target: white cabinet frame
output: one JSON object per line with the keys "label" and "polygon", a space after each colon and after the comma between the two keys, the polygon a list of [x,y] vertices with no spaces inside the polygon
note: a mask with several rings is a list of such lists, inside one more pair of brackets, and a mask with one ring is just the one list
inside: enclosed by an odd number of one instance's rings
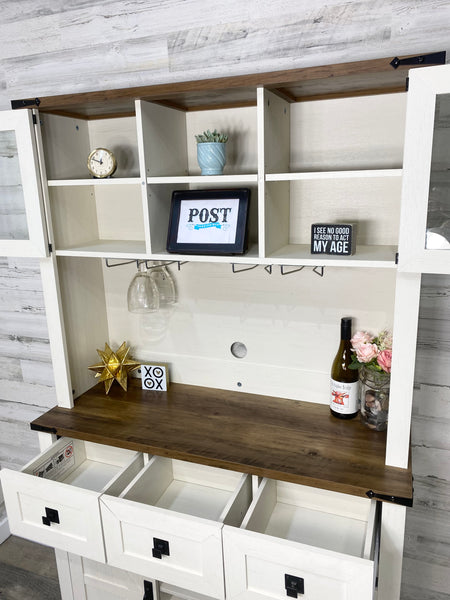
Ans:
{"label": "white cabinet frame", "polygon": [[436,98],[438,94],[450,94],[450,65],[410,70],[404,154],[401,224],[399,243],[399,270],[418,273],[439,273],[444,274],[450,272],[450,250],[432,250],[425,247],[428,202],[430,179]]}

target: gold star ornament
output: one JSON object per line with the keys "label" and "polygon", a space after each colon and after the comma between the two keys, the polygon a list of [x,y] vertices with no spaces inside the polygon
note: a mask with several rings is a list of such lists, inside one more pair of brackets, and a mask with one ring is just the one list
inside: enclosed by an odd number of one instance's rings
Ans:
{"label": "gold star ornament", "polygon": [[124,341],[121,346],[114,353],[106,342],[104,351],[97,349],[97,352],[102,360],[102,362],[88,367],[90,370],[97,371],[95,376],[101,382],[105,382],[105,391],[107,395],[115,379],[126,392],[127,390],[127,383],[128,373],[139,368],[141,364],[128,357],[130,347],[128,347]]}

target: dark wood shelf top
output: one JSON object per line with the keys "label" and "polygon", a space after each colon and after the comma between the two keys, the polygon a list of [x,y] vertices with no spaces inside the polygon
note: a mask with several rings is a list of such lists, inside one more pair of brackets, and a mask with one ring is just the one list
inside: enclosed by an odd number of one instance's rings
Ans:
{"label": "dark wood shelf top", "polygon": [[412,470],[389,467],[384,465],[386,434],[366,429],[357,419],[346,421],[331,417],[328,406],[253,394],[172,383],[168,392],[143,391],[140,387],[140,380],[130,379],[128,393],[115,384],[107,397],[100,383],[77,399],[73,409],[55,407],[31,423],[32,429],[85,440],[276,479],[361,496],[371,492],[398,499],[407,505],[412,499]]}
{"label": "dark wood shelf top", "polygon": [[39,107],[39,111],[87,119],[132,115],[135,111],[134,100],[139,99],[158,103],[184,111],[256,105],[256,87],[266,87],[290,102],[320,99],[404,92],[408,70],[422,65],[399,65],[398,69],[392,66],[393,56],[377,59],[327,65],[320,65],[295,69],[235,76],[213,78],[199,81],[186,81],[110,90],[104,90],[17,100],[13,101],[13,108]]}

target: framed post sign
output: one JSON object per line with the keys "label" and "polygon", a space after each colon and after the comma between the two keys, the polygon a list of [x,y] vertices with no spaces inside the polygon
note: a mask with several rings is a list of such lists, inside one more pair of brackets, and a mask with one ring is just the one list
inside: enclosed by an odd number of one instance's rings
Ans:
{"label": "framed post sign", "polygon": [[311,254],[321,254],[347,256],[354,254],[356,241],[355,229],[353,224],[345,223],[317,223],[311,225]]}
{"label": "framed post sign", "polygon": [[242,254],[247,250],[248,215],[250,195],[250,190],[245,188],[223,190],[195,190],[173,191],[167,245],[167,251],[171,252],[191,254],[209,254],[213,255]]}

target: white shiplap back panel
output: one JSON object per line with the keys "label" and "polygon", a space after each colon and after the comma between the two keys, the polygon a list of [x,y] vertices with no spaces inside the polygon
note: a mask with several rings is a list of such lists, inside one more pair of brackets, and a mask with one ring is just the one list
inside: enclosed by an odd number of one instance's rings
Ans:
{"label": "white shiplap back panel", "polygon": [[144,220],[142,206],[142,200],[141,185],[131,185],[122,185],[100,186],[95,186],[95,200],[98,225],[98,233],[100,239],[132,240],[145,241]]}
{"label": "white shiplap back panel", "polygon": [[[401,190],[401,177],[381,177],[379,178],[348,178],[296,181],[290,184],[290,204],[289,237],[290,243],[297,243],[309,244],[311,239],[311,223],[354,223],[356,227],[356,239],[358,244],[371,245],[398,245]],[[280,183],[273,183],[275,187]]]}
{"label": "white shiplap back panel", "polygon": [[[231,174],[243,174],[256,173],[258,164],[257,149],[257,115],[256,106],[221,110],[192,111],[186,113],[186,127],[189,173],[193,175],[200,175],[200,169],[197,162],[197,147],[195,135],[207,130],[223,132],[230,136],[226,145],[227,160],[224,170],[224,175]],[[255,92],[255,105],[256,103],[256,90]]]}
{"label": "white shiplap back panel", "polygon": [[325,100],[313,102],[299,102],[291,105],[291,171],[299,171],[398,168],[402,166],[406,94],[405,93]]}
{"label": "white shiplap back panel", "polygon": [[[136,118],[133,116],[128,117],[103,119],[95,119],[88,122],[89,140],[89,151],[97,147],[103,147],[112,151],[116,157],[117,169],[113,178],[128,177],[138,177],[140,173],[137,140]],[[85,177],[89,176],[86,168],[85,173]],[[84,157],[86,163],[87,161],[87,156]]]}
{"label": "white shiplap back panel", "polygon": [[[192,263],[182,266],[179,273],[174,266],[170,268],[178,289],[179,303],[172,311],[164,310],[144,316],[129,314],[126,307],[127,288],[135,272],[134,265],[104,269],[110,341],[117,345],[126,340],[132,345],[134,356],[139,360],[158,360],[170,363],[172,381],[281,396],[324,403],[328,401],[329,369],[338,345],[340,317],[349,315],[355,317],[354,328],[366,328],[375,332],[392,324],[394,270],[326,269],[323,279],[307,268],[298,273],[282,276],[276,267],[270,276],[262,267],[233,275],[230,265]],[[237,359],[230,353],[230,345],[238,340],[246,344],[248,352],[244,359]]]}

